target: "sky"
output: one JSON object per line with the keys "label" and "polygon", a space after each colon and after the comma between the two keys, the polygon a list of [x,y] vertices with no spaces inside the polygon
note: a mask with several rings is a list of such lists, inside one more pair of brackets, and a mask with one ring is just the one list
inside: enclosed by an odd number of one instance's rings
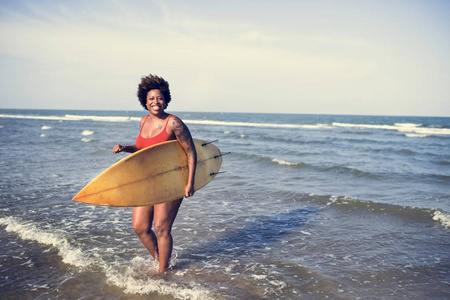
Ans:
{"label": "sky", "polygon": [[135,94],[140,78],[150,73],[162,76],[170,83],[172,98],[168,111],[324,114],[450,116],[450,1],[383,0],[365,1],[340,0],[214,1],[143,1],[139,0],[57,1],[40,1],[0,0],[0,108],[41,109],[126,110],[142,110]]}

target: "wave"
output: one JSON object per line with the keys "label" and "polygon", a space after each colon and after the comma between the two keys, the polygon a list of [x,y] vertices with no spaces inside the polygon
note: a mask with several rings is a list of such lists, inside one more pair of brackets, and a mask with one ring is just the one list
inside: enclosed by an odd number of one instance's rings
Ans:
{"label": "wave", "polygon": [[[390,130],[405,133],[407,137],[427,137],[431,135],[450,135],[450,128],[437,127],[424,127],[423,124],[411,123],[394,123],[393,125],[381,124],[365,124],[347,123],[333,122],[329,124],[320,123],[316,124],[291,124],[287,123],[283,124],[273,123],[244,122],[230,121],[205,120],[184,119],[185,124],[203,125],[224,126],[255,127],[264,128],[308,129],[335,129],[333,128],[365,129]],[[70,121],[90,120],[104,122],[119,122],[140,121],[141,117],[117,116],[76,115],[67,114],[63,116],[50,116],[28,115],[0,114],[0,118],[32,119],[47,120]]]}
{"label": "wave", "polygon": [[272,161],[279,164],[280,165],[290,166],[294,166],[301,165],[301,163],[295,162],[291,162],[279,159],[274,158],[273,160],[272,158]]}
{"label": "wave", "polygon": [[395,205],[396,204],[382,203],[343,196],[327,195],[322,196],[308,195],[316,202],[323,205],[339,208],[343,208],[345,213],[353,213],[357,210],[382,213],[404,218],[410,218],[416,220],[435,221],[445,228],[450,228],[450,213],[439,209],[431,209],[407,206]]}
{"label": "wave", "polygon": [[102,250],[97,248],[93,249],[84,249],[79,246],[71,244],[68,239],[62,231],[46,230],[38,228],[38,223],[30,221],[26,221],[14,216],[0,217],[0,225],[6,226],[5,230],[10,233],[17,234],[21,239],[32,241],[55,248],[64,263],[77,267],[81,271],[88,271],[99,270],[106,278],[108,284],[122,288],[125,293],[132,294],[144,294],[157,293],[161,295],[169,295],[178,299],[209,299],[213,298],[210,291],[193,282],[185,284],[179,284],[150,278],[148,270],[158,270],[153,262],[140,257],[135,257],[129,263],[121,261],[118,257],[111,264],[102,259]]}
{"label": "wave", "polygon": [[254,160],[262,162],[276,164],[281,166],[298,167],[302,168],[300,167],[312,168],[313,166],[306,163],[289,161],[283,159],[271,157],[263,155],[249,153],[237,152],[232,152],[232,154],[240,157],[246,160]]}
{"label": "wave", "polygon": [[[362,129],[370,129],[391,130],[400,132],[405,133],[410,135],[409,137],[425,137],[429,135],[450,135],[450,129],[448,128],[426,127],[422,127],[422,124],[406,123],[396,123],[393,125],[384,125],[364,124],[342,123],[334,122],[331,124],[335,127],[353,128]],[[416,134],[416,136],[411,135],[412,134]]]}
{"label": "wave", "polygon": [[307,140],[284,138],[280,137],[276,137],[268,135],[261,135],[257,137],[260,140],[270,142],[276,142],[294,144],[298,144],[302,145],[307,144],[320,144],[320,145],[324,144],[326,145],[330,143],[329,141],[325,140]]}
{"label": "wave", "polygon": [[410,134],[405,134],[406,137],[413,138],[425,138],[430,136],[426,134],[422,134],[412,133]]}
{"label": "wave", "polygon": [[28,119],[47,120],[55,120],[57,121],[64,120],[64,117],[54,116],[45,116],[27,115],[16,115],[0,114],[0,118],[4,118],[21,119]]}
{"label": "wave", "polygon": [[118,116],[93,116],[75,115],[71,115],[67,114],[64,116],[64,120],[71,120],[75,121],[84,120],[88,120],[106,122],[123,122],[136,121],[140,121],[141,119],[140,117],[136,117]]}
{"label": "wave", "polygon": [[341,174],[351,174],[357,177],[361,177],[378,179],[384,177],[381,175],[379,175],[371,172],[365,171],[353,167],[349,167],[336,165],[334,166],[325,167],[323,166],[315,166],[314,168],[319,171],[324,172],[329,172]]}
{"label": "wave", "polygon": [[75,121],[88,120],[106,122],[121,122],[136,121],[140,121],[141,118],[137,117],[117,116],[96,116],[74,115],[67,114],[64,116],[50,116],[28,115],[20,115],[0,114],[0,118],[24,119],[44,120],[63,121]]}
{"label": "wave", "polygon": [[450,228],[450,213],[448,213],[440,211],[435,211],[433,216],[433,220],[440,222],[442,225],[448,228]]}
{"label": "wave", "polygon": [[296,161],[290,161],[285,159],[274,157],[267,156],[263,155],[254,154],[239,152],[233,152],[233,154],[241,157],[247,160],[250,159],[266,163],[274,163],[280,166],[307,169],[318,172],[344,174],[348,174],[352,175],[356,177],[362,177],[375,179],[379,179],[383,177],[383,175],[376,174],[371,172],[365,171],[352,167],[341,166],[337,165],[329,166],[324,166],[316,165],[308,163]]}
{"label": "wave", "polygon": [[51,246],[58,249],[58,254],[63,258],[63,262],[78,267],[85,268],[94,264],[94,262],[90,257],[86,256],[80,248],[72,246],[64,236],[53,231],[48,231],[40,229],[34,224],[31,222],[27,222],[14,217],[4,217],[0,219],[0,225],[6,226],[5,231],[12,233],[16,233],[21,239],[35,241],[45,245]]}
{"label": "wave", "polygon": [[212,120],[184,120],[185,124],[206,125],[214,125],[229,126],[252,127],[276,128],[293,128],[314,129],[330,129],[333,127],[327,124],[287,124],[265,123],[241,122],[220,121]]}

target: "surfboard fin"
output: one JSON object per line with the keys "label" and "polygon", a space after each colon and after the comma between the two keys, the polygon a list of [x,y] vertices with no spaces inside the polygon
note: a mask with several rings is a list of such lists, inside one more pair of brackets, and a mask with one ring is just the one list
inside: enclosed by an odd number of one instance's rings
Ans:
{"label": "surfboard fin", "polygon": [[223,171],[219,172],[212,172],[208,175],[213,176],[214,176],[218,174],[226,173],[226,171]]}
{"label": "surfboard fin", "polygon": [[207,145],[218,141],[218,139],[208,142],[202,143],[201,146],[203,147]]}
{"label": "surfboard fin", "polygon": [[215,157],[215,159],[229,154],[232,152],[227,152],[225,153],[220,153],[220,154],[213,157],[214,159]]}

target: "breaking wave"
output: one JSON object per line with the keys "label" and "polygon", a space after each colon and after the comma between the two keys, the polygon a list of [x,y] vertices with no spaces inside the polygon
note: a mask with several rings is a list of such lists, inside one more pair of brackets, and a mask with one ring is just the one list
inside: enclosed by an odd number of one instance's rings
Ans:
{"label": "breaking wave", "polygon": [[55,248],[64,263],[77,267],[81,271],[91,271],[94,269],[100,270],[106,278],[107,283],[118,287],[128,294],[142,294],[156,293],[163,295],[169,295],[178,299],[209,299],[213,298],[210,291],[206,290],[199,285],[193,282],[183,284],[165,281],[151,278],[148,270],[157,270],[157,266],[152,262],[141,257],[135,257],[128,263],[124,263],[118,258],[109,263],[102,259],[102,253],[101,249],[85,249],[80,245],[76,245],[70,242],[66,233],[60,230],[56,232],[50,229],[40,229],[37,223],[11,216],[9,217],[0,217],[0,225],[5,226],[6,232],[18,235],[21,239],[32,241]]}
{"label": "breaking wave", "polygon": [[[208,120],[192,120],[186,119],[183,121],[187,124],[201,125],[222,126],[254,127],[267,128],[305,129],[329,129],[340,128],[359,129],[382,130],[389,130],[404,133],[406,137],[427,137],[431,135],[450,135],[450,128],[436,127],[424,127],[423,124],[409,123],[394,123],[393,125],[381,124],[360,124],[333,122],[330,124],[293,124],[287,123],[283,124],[269,123],[242,122],[232,121]],[[85,115],[78,115],[66,114],[63,116],[51,116],[29,115],[0,114],[0,118],[32,119],[45,120],[70,121],[74,121],[89,120],[103,122],[135,122],[140,121],[141,117],[119,116],[107,116]]]}

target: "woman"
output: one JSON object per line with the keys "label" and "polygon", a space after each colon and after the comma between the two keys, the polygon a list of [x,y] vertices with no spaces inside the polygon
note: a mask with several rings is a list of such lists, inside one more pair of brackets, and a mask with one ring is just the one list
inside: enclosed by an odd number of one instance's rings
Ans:
{"label": "woman", "polygon": [[[162,142],[176,139],[180,144],[186,153],[188,162],[189,174],[185,189],[185,198],[194,195],[194,184],[197,156],[195,147],[189,130],[185,124],[176,116],[166,113],[165,110],[171,100],[169,85],[163,78],[151,74],[142,78],[138,88],[138,98],[142,106],[149,111],[148,115],[143,117],[140,122],[140,129],[139,134],[134,145],[129,146],[115,145],[113,149],[113,153],[126,152],[132,153],[140,149]],[[155,260],[159,259],[159,271],[162,272],[168,268],[173,246],[173,240],[171,234],[172,227],[180,206],[182,202],[182,198],[172,202],[143,207],[135,207],[133,211],[132,220],[133,227],[140,240]],[[154,223],[154,231],[152,231],[152,223]]]}

